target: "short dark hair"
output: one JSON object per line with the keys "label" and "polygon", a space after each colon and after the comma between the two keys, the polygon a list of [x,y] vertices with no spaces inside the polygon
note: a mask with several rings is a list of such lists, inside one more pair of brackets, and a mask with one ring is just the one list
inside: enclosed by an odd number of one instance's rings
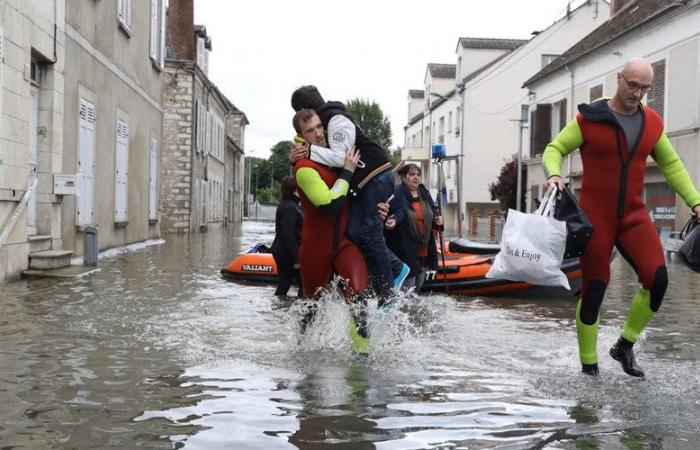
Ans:
{"label": "short dark hair", "polygon": [[325,101],[316,87],[312,85],[304,85],[294,91],[291,98],[291,103],[292,107],[295,111],[299,111],[303,109],[316,109],[325,103]]}
{"label": "short dark hair", "polygon": [[412,169],[414,169],[419,173],[417,174],[422,175],[422,171],[420,167],[417,165],[413,163],[408,163],[404,165],[396,172],[402,177],[403,177],[407,176]]}
{"label": "short dark hair", "polygon": [[308,122],[313,116],[317,116],[317,113],[312,109],[302,109],[295,114],[293,118],[293,125],[296,132],[300,135],[302,134],[301,127],[302,123]]}
{"label": "short dark hair", "polygon": [[290,176],[285,176],[281,181],[280,188],[281,196],[283,200],[292,198],[297,187],[294,178]]}

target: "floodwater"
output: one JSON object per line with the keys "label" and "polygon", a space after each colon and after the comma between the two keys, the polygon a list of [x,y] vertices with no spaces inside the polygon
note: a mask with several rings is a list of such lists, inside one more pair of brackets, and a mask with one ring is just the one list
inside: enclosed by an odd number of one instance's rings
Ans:
{"label": "floodwater", "polygon": [[165,244],[101,260],[101,272],[70,281],[41,280],[23,281],[0,286],[0,448],[375,449],[480,448],[607,449],[697,449],[700,441],[700,294],[700,276],[678,263],[669,263],[670,285],[664,306],[651,323],[638,347],[638,360],[647,373],[646,381],[626,376],[606,352],[616,339],[636,284],[633,272],[617,257],[603,312],[599,346],[601,376],[596,380],[580,375],[573,318],[574,298],[455,298],[439,295],[401,299],[399,309],[371,317],[370,357],[353,356],[347,336],[347,311],[339,297],[328,294],[321,303],[318,319],[303,337],[298,330],[301,302],[274,297],[272,286],[241,286],[221,280],[218,270],[234,255],[257,242],[271,242],[272,224],[251,222],[194,238],[170,236]]}

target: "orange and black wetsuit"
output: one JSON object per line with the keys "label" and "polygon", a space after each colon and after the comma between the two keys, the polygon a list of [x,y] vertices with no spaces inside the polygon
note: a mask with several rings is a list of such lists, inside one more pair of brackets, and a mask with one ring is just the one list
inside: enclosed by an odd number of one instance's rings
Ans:
{"label": "orange and black wetsuit", "polygon": [[599,313],[610,274],[609,264],[613,246],[617,247],[622,256],[632,265],[642,286],[633,299],[630,312],[622,330],[622,337],[632,343],[636,342],[641,332],[661,304],[668,282],[663,249],[642,198],[647,157],[652,156],[669,184],[691,208],[700,203],[700,195],[694,187],[687,172],[665,133],[662,120],[655,111],[643,105],[639,106],[642,116],[641,127],[635,148],[628,148],[626,136],[615,115],[610,109],[605,98],[588,105],[580,105],[578,114],[547,147],[543,156],[543,163],[547,177],[558,175],[563,157],[580,147],[583,170],[580,203],[593,224],[594,232],[585,253],[581,258],[583,284],[576,314],[580,359],[584,365],[597,364],[596,348]]}
{"label": "orange and black wetsuit", "polygon": [[352,174],[349,170],[336,170],[304,158],[297,162],[294,168],[294,176],[300,192],[300,197],[304,213],[299,261],[304,296],[314,296],[320,288],[325,286],[332,277],[334,270],[346,281],[345,295],[348,300],[367,288],[367,271],[364,258],[358,248],[346,237],[349,203],[346,199]]}

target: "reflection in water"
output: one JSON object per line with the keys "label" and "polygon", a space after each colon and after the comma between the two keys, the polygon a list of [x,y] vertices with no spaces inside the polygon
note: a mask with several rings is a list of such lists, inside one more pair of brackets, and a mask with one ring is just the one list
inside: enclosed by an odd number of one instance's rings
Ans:
{"label": "reflection in water", "polygon": [[520,448],[595,449],[697,448],[700,401],[699,369],[700,299],[692,295],[700,286],[700,277],[678,264],[671,263],[668,299],[641,341],[638,357],[649,377],[644,381],[627,378],[606,351],[615,341],[637,283],[634,274],[618,257],[603,308],[599,349],[602,376],[597,380],[580,376],[573,319],[574,299],[497,298],[404,297],[391,312],[371,314],[370,357],[352,355],[347,334],[348,309],[340,296],[328,294],[320,304],[318,318],[302,336],[298,329],[303,302],[273,295],[273,286],[238,285],[222,281],[217,271],[237,253],[259,242],[271,242],[272,224],[246,223],[241,231],[234,228],[201,236],[168,236],[166,244],[100,261],[100,273],[70,281],[33,280],[5,285],[0,296],[0,403],[0,442],[2,447],[57,448],[115,447],[276,449],[281,448],[325,449]]}

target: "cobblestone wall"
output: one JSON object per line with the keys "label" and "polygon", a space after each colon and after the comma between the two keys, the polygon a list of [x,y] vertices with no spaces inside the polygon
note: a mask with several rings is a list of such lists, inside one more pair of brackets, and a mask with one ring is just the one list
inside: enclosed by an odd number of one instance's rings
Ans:
{"label": "cobblestone wall", "polygon": [[193,74],[180,63],[166,62],[165,77],[163,135],[162,158],[161,164],[162,170],[161,196],[161,228],[163,232],[187,232],[190,226],[191,194],[191,173],[193,126]]}

